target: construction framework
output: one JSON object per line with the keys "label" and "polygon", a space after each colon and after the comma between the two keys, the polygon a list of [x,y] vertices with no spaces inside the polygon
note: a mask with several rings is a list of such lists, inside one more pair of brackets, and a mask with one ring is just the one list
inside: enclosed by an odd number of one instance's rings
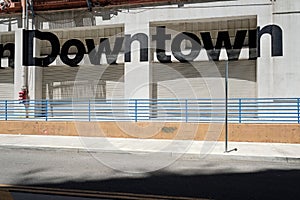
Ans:
{"label": "construction framework", "polygon": [[[151,6],[164,5],[177,4],[180,6],[184,5],[184,3],[208,2],[210,0],[129,0],[73,0],[38,0],[32,1],[34,0],[28,0],[29,4],[28,5],[32,6],[35,11],[59,10],[71,9],[82,8],[87,8],[91,9],[91,7],[98,7],[111,9],[112,8],[119,8],[138,7]],[[0,13],[22,13],[22,5],[21,0],[12,0],[9,9],[2,10]]]}

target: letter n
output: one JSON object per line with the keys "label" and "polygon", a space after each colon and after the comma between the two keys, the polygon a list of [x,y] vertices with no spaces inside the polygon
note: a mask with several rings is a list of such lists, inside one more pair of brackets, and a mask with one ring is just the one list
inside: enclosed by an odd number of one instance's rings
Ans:
{"label": "letter n", "polygon": [[[4,57],[4,53],[5,51],[9,51],[9,55],[8,58],[9,64],[8,62],[9,67],[15,68],[14,67],[15,47],[14,43],[8,43],[3,46],[1,43],[0,48],[0,58],[3,58]],[[0,61],[0,68],[1,66],[1,59]]]}
{"label": "letter n", "polygon": [[130,35],[125,35],[125,62],[131,62],[131,45],[134,40],[139,41],[140,45],[140,60],[141,62],[146,61],[148,61],[148,40],[149,40],[147,35],[143,33],[138,33],[132,36],[129,34]]}
{"label": "letter n", "polygon": [[277,25],[267,25],[260,30],[260,27],[258,27],[258,57],[260,57],[260,43],[261,37],[265,34],[270,34],[271,36],[271,44],[272,56],[283,56],[283,40],[282,42],[283,36],[282,29]]}

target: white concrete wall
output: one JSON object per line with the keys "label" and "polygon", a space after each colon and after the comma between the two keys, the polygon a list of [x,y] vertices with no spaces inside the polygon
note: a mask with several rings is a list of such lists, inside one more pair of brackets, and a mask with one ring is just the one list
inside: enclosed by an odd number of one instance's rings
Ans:
{"label": "white concrete wall", "polygon": [[[299,50],[300,41],[299,37],[300,13],[299,15],[300,5],[300,0],[278,0],[274,1],[266,0],[238,0],[236,1],[222,1],[206,3],[191,4],[187,4],[180,8],[175,5],[170,6],[154,7],[124,10],[110,20],[103,21],[100,16],[95,17],[95,21],[94,25],[104,27],[117,27],[124,26],[125,33],[145,32],[149,33],[148,27],[152,23],[158,23],[192,21],[206,21],[218,19],[228,19],[248,17],[251,16],[257,18],[257,25],[263,27],[270,24],[278,24],[283,30],[284,57],[271,57],[271,41],[269,35],[264,35],[261,40],[261,57],[257,59],[256,74],[257,83],[255,84],[257,97],[300,97],[300,81],[299,77],[300,73],[299,66],[300,61]],[[135,61],[125,64],[124,75],[125,73],[124,96],[130,98],[151,98],[151,84],[140,90],[135,86],[140,86],[152,82],[151,77],[151,71],[149,68],[149,63],[139,63]],[[11,31],[16,30],[18,21],[14,18],[10,24],[4,23],[0,24],[0,32]],[[76,26],[76,23],[65,24],[70,29],[64,29],[70,31],[68,37],[73,37],[72,32],[72,26]],[[39,28],[51,28],[48,22],[43,21],[41,26],[36,26]],[[15,68],[15,79],[20,77],[16,71],[19,68]],[[19,88],[18,79],[15,82],[15,88]],[[128,74],[135,68],[135,74]],[[82,38],[82,35],[74,36],[74,38]],[[136,70],[137,63],[140,67]],[[65,14],[61,14],[62,20]],[[16,61],[21,59],[17,56]],[[55,17],[59,20],[59,15]],[[63,40],[68,39],[63,36]],[[1,20],[8,19],[3,17]]]}
{"label": "white concrete wall", "polygon": [[300,23],[300,1],[296,0],[291,1],[281,0],[277,0],[274,4],[274,12],[273,17],[274,23],[278,24],[282,27],[283,31],[284,56],[282,57],[273,58],[273,81],[270,83],[274,86],[272,96],[279,97],[299,97],[300,95],[300,43],[300,37],[299,33]]}
{"label": "white concrete wall", "polygon": [[[177,8],[177,6],[165,6],[164,8],[144,9],[121,13],[116,17],[109,21],[102,21],[101,18],[97,18],[96,24],[98,25],[116,24],[122,23],[124,21],[130,21],[133,19],[149,19],[149,23],[163,23],[169,22],[200,21],[206,21],[219,19],[223,20],[235,18],[243,18],[243,16],[251,17],[252,16],[257,18],[257,24],[260,26],[264,26],[272,23],[272,3],[268,0],[263,1],[259,0],[254,1],[250,0],[242,0],[238,1],[195,4],[186,5],[182,8]],[[270,39],[268,38],[262,40],[261,46],[264,48],[260,51],[264,57],[257,59],[257,84],[250,83],[254,88],[257,87],[256,94],[253,95],[253,90],[249,93],[249,97],[273,97],[273,69],[272,64],[273,60],[270,56]],[[247,94],[247,92],[241,91],[242,94]],[[232,95],[232,97],[236,97],[239,95]],[[240,97],[245,97],[248,95],[242,95]],[[138,27],[141,25],[137,24],[135,25]],[[233,87],[232,89],[238,91]],[[178,81],[177,84],[181,84]]]}
{"label": "white concrete wall", "polygon": [[117,17],[109,21],[102,21],[99,17],[96,24],[119,23],[124,19],[128,18],[127,15],[133,15],[137,18],[145,16],[151,16],[149,20],[152,23],[157,22],[191,20],[204,20],[214,18],[225,18],[247,16],[257,16],[257,25],[263,27],[270,24],[278,24],[283,30],[284,57],[271,57],[271,41],[269,36],[264,35],[261,40],[261,56],[257,61],[257,97],[300,97],[299,79],[300,71],[298,68],[300,60],[298,46],[300,42],[299,36],[299,29],[300,17],[299,13],[300,7],[300,1],[296,0],[278,0],[274,1],[266,0],[240,0],[238,1],[221,2],[185,5],[183,8],[176,8],[176,6],[168,6],[162,9],[141,9],[141,12],[137,12],[122,13]]}

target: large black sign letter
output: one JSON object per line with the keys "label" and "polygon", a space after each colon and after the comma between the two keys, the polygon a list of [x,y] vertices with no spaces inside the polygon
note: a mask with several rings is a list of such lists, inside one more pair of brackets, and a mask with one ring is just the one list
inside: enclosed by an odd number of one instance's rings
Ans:
{"label": "large black sign letter", "polygon": [[[14,68],[14,59],[15,51],[15,47],[14,43],[8,43],[3,46],[4,45],[0,44],[0,57],[1,58],[5,57],[4,53],[5,51],[9,51],[8,62],[9,60],[8,66]],[[1,59],[0,61],[0,68],[1,66]]]}
{"label": "large black sign letter", "polygon": [[260,30],[260,27],[258,27],[258,55],[260,58],[260,43],[261,37],[265,34],[269,34],[271,35],[272,51],[272,57],[277,56],[283,56],[283,48],[282,33],[282,29],[277,25],[269,25],[264,27]]}
{"label": "large black sign letter", "polygon": [[135,42],[135,40],[140,42],[140,62],[147,61],[148,61],[148,37],[146,34],[142,33],[138,33],[132,36],[130,35],[125,35],[125,62],[131,62],[131,45],[134,40]]}
{"label": "large black sign letter", "polygon": [[155,41],[156,39],[156,47],[157,59],[162,63],[171,63],[171,56],[167,56],[165,53],[165,50],[166,40],[170,40],[171,38],[171,34],[166,34],[165,26],[160,26],[156,27],[156,35],[154,35],[152,36],[152,40]]}
{"label": "large black sign letter", "polygon": [[[23,30],[23,65],[28,66],[47,66],[53,62],[56,58],[59,53],[60,44],[58,39],[56,35],[52,33],[48,32],[43,32],[36,30]],[[34,42],[34,38],[36,38],[42,40],[46,40],[50,42],[52,49],[51,53],[46,57],[44,58],[35,58],[33,54]]]}
{"label": "large black sign letter", "polygon": [[[86,53],[84,44],[79,40],[75,39],[71,39],[64,43],[61,50],[61,54],[60,57],[63,63],[72,67],[78,66],[78,64],[83,58],[85,53]],[[72,58],[72,59],[68,57],[70,47],[73,47],[71,46],[75,46],[77,50],[77,52],[74,58]]]}
{"label": "large black sign letter", "polygon": [[[195,34],[187,32],[183,32],[176,35],[171,45],[172,54],[173,54],[175,58],[181,62],[189,62],[194,61],[195,58],[199,55],[201,48],[201,44],[200,40]],[[190,53],[186,55],[181,52],[181,44],[183,40],[187,40],[191,42],[191,46]]]}
{"label": "large black sign letter", "polygon": [[108,38],[102,38],[100,39],[100,43],[97,51],[93,39],[86,39],[86,43],[88,50],[88,54],[91,64],[96,65],[100,65],[100,60],[103,53],[105,53],[108,65],[109,64],[116,64],[117,59],[122,47],[123,43],[124,37],[117,37],[112,51],[111,49],[110,42]]}
{"label": "large black sign letter", "polygon": [[210,59],[217,61],[219,60],[220,54],[222,47],[225,47],[227,52],[228,60],[238,60],[240,53],[241,49],[242,49],[247,32],[246,30],[238,30],[236,34],[234,43],[233,48],[231,43],[230,38],[228,31],[224,31],[218,32],[217,41],[215,47],[213,44],[211,36],[209,32],[205,32],[201,33],[202,41],[203,39],[204,46]]}

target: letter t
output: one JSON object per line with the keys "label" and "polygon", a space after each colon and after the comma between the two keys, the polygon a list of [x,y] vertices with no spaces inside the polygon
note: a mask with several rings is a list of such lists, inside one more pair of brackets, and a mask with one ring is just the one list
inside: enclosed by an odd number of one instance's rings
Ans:
{"label": "letter t", "polygon": [[165,45],[166,47],[165,41],[171,39],[171,35],[170,34],[166,34],[165,26],[160,26],[156,27],[156,35],[153,35],[152,38],[153,41],[156,40],[156,47],[157,59],[162,63],[171,63],[171,56],[167,56],[165,53]]}

